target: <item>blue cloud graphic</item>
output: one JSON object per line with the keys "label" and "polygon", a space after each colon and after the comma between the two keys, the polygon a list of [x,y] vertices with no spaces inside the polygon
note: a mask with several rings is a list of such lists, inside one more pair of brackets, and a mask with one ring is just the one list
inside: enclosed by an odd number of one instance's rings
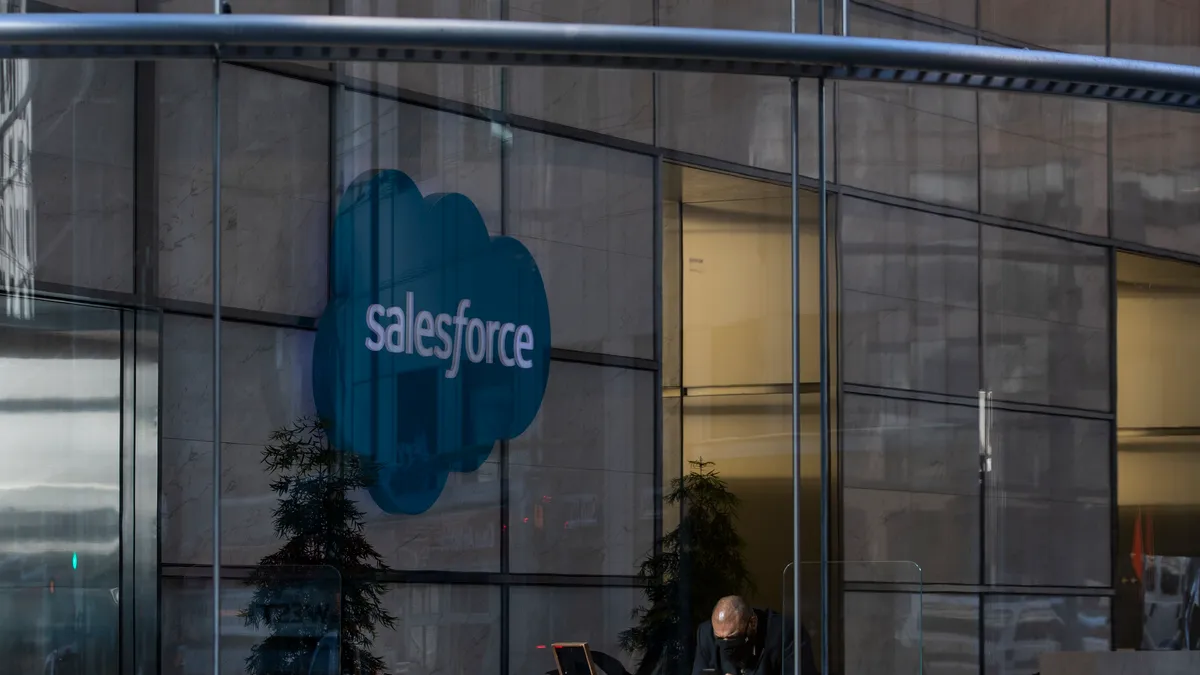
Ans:
{"label": "blue cloud graphic", "polygon": [[497,441],[515,438],[531,424],[542,402],[549,371],[550,351],[549,309],[542,277],[530,252],[518,241],[508,237],[490,237],[478,209],[462,194],[435,194],[424,198],[412,179],[396,170],[363,173],[346,190],[339,205],[332,240],[332,296],[319,322],[313,357],[314,396],[318,414],[329,423],[333,446],[374,458],[381,467],[380,480],[371,494],[383,511],[416,515],[429,509],[442,493],[449,472],[475,472],[488,457]]}

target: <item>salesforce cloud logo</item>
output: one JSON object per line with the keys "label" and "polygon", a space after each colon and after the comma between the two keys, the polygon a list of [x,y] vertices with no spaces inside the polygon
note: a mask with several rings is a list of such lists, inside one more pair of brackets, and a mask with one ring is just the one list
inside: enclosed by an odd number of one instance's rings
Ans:
{"label": "salesforce cloud logo", "polygon": [[374,458],[380,466],[379,482],[370,492],[380,507],[389,513],[420,514],[431,508],[441,494],[449,472],[475,472],[488,457],[497,441],[515,438],[532,422],[541,404],[549,372],[550,342],[549,311],[542,277],[529,251],[515,238],[489,236],[482,217],[471,201],[461,194],[436,194],[424,197],[411,179],[397,170],[364,173],[349,186],[339,204],[332,241],[332,297],[318,324],[313,366],[314,396],[318,414],[329,423],[333,446]]}

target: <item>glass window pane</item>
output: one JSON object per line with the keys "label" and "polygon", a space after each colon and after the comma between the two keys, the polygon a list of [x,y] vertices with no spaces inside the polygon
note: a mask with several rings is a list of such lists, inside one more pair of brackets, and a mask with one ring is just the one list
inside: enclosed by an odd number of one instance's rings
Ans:
{"label": "glass window pane", "polygon": [[647,156],[518,129],[513,131],[505,162],[507,199],[505,232],[523,243],[537,260],[550,304],[553,346],[576,351],[654,359],[654,196],[653,159]]}
{"label": "glass window pane", "polygon": [[632,575],[653,544],[656,487],[654,475],[654,379],[651,372],[562,362],[553,362],[542,410],[524,434],[510,442],[508,476],[509,495],[508,526],[512,571],[524,573]]}
{"label": "glass window pane", "polygon": [[995,410],[993,414],[992,453],[994,458],[990,479],[991,487],[999,488],[1010,497],[1026,496],[1063,501],[1099,501],[1107,504],[1110,498],[1110,479],[1109,422],[1102,420],[1088,420],[1051,415]]}
{"label": "glass window pane", "polygon": [[689,387],[790,383],[791,345],[791,294],[787,284],[779,281],[791,279],[791,201],[787,187],[685,169],[683,202],[681,206],[683,271],[682,275],[683,385]]}
{"label": "glass window pane", "polygon": [[[844,399],[842,438],[842,479],[844,558],[849,561],[911,561],[920,566],[925,583],[977,583],[979,579],[980,529],[977,417],[974,408],[848,394]],[[847,576],[866,569],[854,565],[847,569]]]}
{"label": "glass window pane", "polygon": [[[181,675],[198,675],[212,670],[213,648],[213,595],[211,575],[190,577],[169,573],[162,580],[162,619],[161,631],[163,671]],[[250,603],[253,592],[240,584],[222,584],[220,608],[233,620],[222,621],[220,647],[221,668],[223,672],[244,672],[246,659],[251,653],[252,648],[267,635],[267,631],[247,627],[235,614]]]}
{"label": "glass window pane", "polygon": [[991,675],[1024,675],[1038,672],[1041,668],[1039,654],[1059,652],[1108,651],[1110,643],[1111,603],[1107,597],[986,596],[984,606],[986,674]]}
{"label": "glass window pane", "polygon": [[[285,315],[317,316],[325,306],[329,205],[329,90],[325,86],[242,67],[222,66],[222,300],[226,306]],[[158,281],[162,297],[210,305],[212,296],[211,246],[212,242],[211,137],[212,112],[211,63],[172,61],[157,65],[160,242]]]}
{"label": "glass window pane", "polygon": [[985,549],[988,582],[995,584],[1081,586],[1108,586],[1111,582],[1111,498],[1110,489],[1111,425],[1108,421],[1074,419],[1066,417],[994,410],[991,437],[992,470],[986,473]]}
{"label": "glass window pane", "polygon": [[[264,470],[262,452],[272,433],[313,412],[310,367],[314,332],[223,320],[222,331],[222,468],[227,480],[222,490],[222,559],[227,564],[251,565],[275,550],[279,542],[270,524],[278,499],[269,486],[274,477]],[[212,449],[211,405],[212,321],[206,318],[167,314],[164,319],[163,340],[169,347],[163,361],[163,488],[162,557],[165,564],[211,564],[212,554],[212,506],[211,473]]]}
{"label": "glass window pane", "polygon": [[979,596],[899,592],[854,592],[845,593],[845,632],[846,674],[851,675],[871,675],[878,673],[909,675],[920,673],[931,675],[968,675],[979,672]]}
{"label": "glass window pane", "polygon": [[[678,151],[786,174],[790,172],[790,85],[785,78],[720,74],[664,72],[658,74],[657,144]],[[670,26],[790,32],[793,4],[796,12],[797,31],[816,32],[817,8],[816,0],[798,0],[791,4],[774,0],[756,0],[734,3],[711,0],[669,0],[659,7],[659,25]],[[806,176],[817,176],[817,87],[815,79],[802,79],[799,83],[800,128],[798,145],[800,173]]]}
{"label": "glass window pane", "polygon": [[637,659],[619,648],[618,635],[629,627],[631,613],[641,600],[639,589],[630,587],[573,587],[528,586],[510,588],[510,615],[521,619],[511,622],[509,633],[510,672],[536,675],[557,672],[554,656],[549,646],[556,642],[588,642],[597,666],[606,663],[605,672],[614,672],[613,666],[618,664],[629,672],[636,672]]}
{"label": "glass window pane", "polygon": [[337,96],[338,123],[335,173],[342,191],[364,173],[384,166],[402,171],[414,181],[424,194],[459,192],[469,197],[480,212],[490,234],[500,234],[502,226],[501,197],[502,187],[500,157],[503,140],[492,124],[482,120],[411,104],[377,95],[341,90]]}
{"label": "glass window pane", "polygon": [[[790,581],[782,585],[786,566],[792,561],[792,463],[791,432],[792,414],[790,394],[748,394],[716,396],[686,396],[683,405],[684,472],[697,471],[693,461],[711,462],[708,470],[716,471],[728,490],[738,497],[737,533],[745,543],[744,557],[755,587],[750,598],[758,606],[779,608],[783,591],[791,588]],[[812,453],[811,462],[819,461],[818,453]]]}
{"label": "glass window pane", "polygon": [[1200,253],[1200,177],[1200,169],[1195,148],[1200,147],[1200,117],[1194,114],[1121,105],[1112,105],[1113,236],[1119,239],[1192,254]]}
{"label": "glass window pane", "polygon": [[982,198],[984,212],[1024,221],[1100,236],[1107,234],[1108,205],[1107,107],[1104,103],[1022,94],[985,93],[980,93]]}
{"label": "glass window pane", "polygon": [[[501,104],[501,68],[493,66],[474,66],[361,61],[339,63],[334,67],[361,90],[376,90],[385,95],[424,100],[438,103],[447,102],[463,103],[497,111]],[[475,20],[499,20],[501,16],[501,0],[344,0],[334,5],[332,12],[324,11],[319,13],[338,13],[348,16],[373,17],[444,18]],[[262,0],[285,3],[290,0]],[[331,0],[309,0],[327,3]]]}
{"label": "glass window pane", "polygon": [[1116,57],[1184,64],[1200,65],[1200,6],[1190,3],[1181,3],[1170,0],[1110,0],[1111,10],[1111,55]]}
{"label": "glass window pane", "polygon": [[5,431],[0,460],[5,468],[0,487],[5,532],[0,557],[0,649],[13,672],[42,672],[47,662],[87,675],[116,675],[120,665],[117,646],[119,613],[112,591],[122,586],[121,472],[123,448],[121,316],[119,310],[37,300],[30,303],[27,316],[0,314],[0,427]]}
{"label": "glass window pane", "polygon": [[419,584],[389,584],[382,603],[396,617],[395,628],[381,631],[374,644],[374,653],[382,658],[385,672],[444,673],[448,675],[498,675],[501,671],[501,589],[493,586]]}
{"label": "glass window pane", "polygon": [[1101,56],[1105,55],[1107,38],[1106,9],[1107,0],[1056,0],[1052,2],[1040,2],[1036,0],[980,0],[980,28],[1001,36],[1048,49]]}
{"label": "glass window pane", "polygon": [[1110,410],[1110,326],[1108,257],[1105,249],[1018,231],[985,226],[982,230],[982,270],[985,387],[998,399],[1098,410]]}
{"label": "glass window pane", "polygon": [[[974,26],[976,15],[976,3],[957,0],[888,0],[877,4],[890,5],[929,16],[944,19],[965,26]],[[852,18],[850,34],[855,35],[859,34]]]}
{"label": "glass window pane", "polygon": [[[659,77],[659,145],[686,153],[718,159],[744,166],[765,169],[785,175],[790,171],[790,85],[781,78],[718,74],[664,72]],[[800,174],[817,177],[816,124],[802,124],[800,128]],[[817,119],[817,94],[815,80],[800,80],[801,120]]]}
{"label": "glass window pane", "polygon": [[[842,82],[837,85],[837,182],[888,194],[975,210],[978,206],[979,137],[976,93],[967,91],[933,87],[868,83]],[[850,22],[855,36],[974,44],[974,39],[852,3]]]}
{"label": "glass window pane", "polygon": [[851,198],[841,199],[843,316],[844,382],[902,389],[974,396],[978,389],[978,225],[973,222]]}
{"label": "glass window pane", "polygon": [[[1112,105],[1113,236],[1124,240],[1195,254],[1200,252],[1200,175],[1196,149],[1200,145],[1200,116],[1139,106]],[[1111,0],[1111,56],[1200,66],[1200,5],[1162,0]]]}
{"label": "glass window pane", "polygon": [[[654,141],[654,75],[651,71],[572,68],[517,67],[508,69],[507,110],[516,114],[645,143]],[[616,25],[651,25],[654,21],[654,4],[643,0],[557,0],[553,2],[542,0],[508,0],[508,19],[515,21],[593,23]]]}
{"label": "glass window pane", "polygon": [[46,60],[12,62],[17,80],[14,96],[30,95],[25,114],[17,116],[5,141],[26,158],[13,157],[10,165],[24,171],[24,180],[7,179],[3,197],[6,205],[32,201],[37,235],[30,252],[36,255],[35,283],[127,293],[134,292],[134,64],[112,61]]}

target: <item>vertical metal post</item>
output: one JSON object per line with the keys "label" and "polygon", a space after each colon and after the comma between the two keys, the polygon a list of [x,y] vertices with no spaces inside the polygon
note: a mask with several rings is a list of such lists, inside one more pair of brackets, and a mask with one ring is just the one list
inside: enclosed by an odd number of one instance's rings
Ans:
{"label": "vertical metal post", "polygon": [[818,83],[819,230],[818,254],[819,280],[819,360],[821,509],[820,554],[821,647],[821,673],[829,673],[829,566],[830,443],[829,326],[828,239],[826,153],[826,82],[823,77]]}
{"label": "vertical metal post", "polygon": [[[826,81],[822,77],[817,83],[817,175],[818,179],[817,202],[818,231],[817,236],[817,292],[820,293],[818,315],[820,319],[818,357],[820,361],[820,397],[821,401],[820,438],[821,466],[821,569],[820,574],[821,598],[821,673],[829,673],[829,416],[829,200],[826,140]],[[817,3],[817,34],[824,35],[826,14],[823,0]],[[841,0],[841,34],[846,35],[848,23],[848,1]],[[793,184],[796,179],[796,169],[793,165]]]}
{"label": "vertical metal post", "polygon": [[[819,417],[820,471],[820,566],[819,574],[821,643],[820,647],[821,673],[830,673],[830,594],[829,590],[830,560],[830,434],[829,294],[828,197],[827,153],[826,143],[827,131],[826,101],[827,97],[826,80],[822,77],[818,82],[817,102],[818,134],[818,166],[819,184],[818,207],[819,228],[818,239],[819,297]],[[841,0],[840,32],[843,36],[848,34],[848,0]],[[819,32],[824,34],[824,1],[819,3]]]}
{"label": "vertical metal post", "polygon": [[[221,439],[221,307],[222,303],[221,282],[221,105],[220,87],[221,63],[219,50],[214,46],[213,70],[212,179],[212,248],[213,357],[212,384],[213,406],[212,413],[213,429],[212,516],[213,534],[212,538],[213,632],[212,675],[220,675],[221,539],[221,488],[222,484]],[[214,0],[213,8],[214,14],[221,14],[221,0]]]}
{"label": "vertical metal post", "polygon": [[[788,124],[791,128],[792,182],[792,609],[796,615],[792,623],[792,642],[796,655],[792,660],[793,675],[800,675],[800,646],[803,636],[802,620],[800,620],[800,203],[799,199],[800,179],[800,81],[793,77],[790,81],[791,100]],[[798,15],[795,0],[791,0],[791,32],[796,32]]]}
{"label": "vertical metal post", "polygon": [[654,462],[654,554],[661,554],[661,541],[663,533],[664,462],[663,455],[665,449],[664,436],[663,386],[664,382],[663,325],[664,304],[663,299],[663,214],[663,175],[662,156],[653,157],[653,224],[654,228],[653,247],[653,277],[654,357],[657,368],[654,373],[655,385],[655,399],[654,418],[656,427]]}
{"label": "vertical metal post", "polygon": [[792,360],[792,395],[793,533],[793,603],[795,616],[792,635],[797,655],[794,661],[794,675],[801,675],[801,662],[798,651],[802,642],[801,613],[801,542],[800,537],[801,491],[800,366],[800,346],[799,323],[800,310],[799,291],[800,240],[799,231],[799,168],[798,163],[799,121],[798,101],[799,87],[796,77],[790,80],[791,171],[791,234]]}
{"label": "vertical metal post", "polygon": [[[799,133],[799,84],[797,78],[790,78],[791,229],[791,288],[792,310],[791,316],[792,406],[792,426],[793,552],[792,556],[793,604],[794,617],[792,638],[794,647],[793,675],[802,675],[802,663],[800,647],[802,643],[801,580],[801,519],[801,496],[800,359],[800,337],[799,332],[800,298],[799,294],[800,278],[800,243],[799,220],[799,159],[798,155]],[[797,0],[791,0],[791,33],[797,33]]]}

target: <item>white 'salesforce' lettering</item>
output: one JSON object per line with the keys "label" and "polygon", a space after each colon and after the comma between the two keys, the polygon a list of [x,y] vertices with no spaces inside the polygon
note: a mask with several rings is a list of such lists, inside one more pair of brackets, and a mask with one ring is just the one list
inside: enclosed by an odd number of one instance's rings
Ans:
{"label": "white 'salesforce' lettering", "polygon": [[[365,319],[370,336],[364,341],[367,349],[376,352],[383,350],[393,353],[413,354],[451,361],[451,366],[444,373],[445,378],[452,379],[459,373],[465,333],[466,356],[471,363],[492,363],[496,361],[506,367],[531,368],[533,364],[527,353],[534,348],[534,336],[530,326],[498,321],[485,321],[478,318],[467,318],[466,311],[472,306],[469,299],[460,299],[454,316],[444,313],[435,315],[425,310],[416,311],[414,292],[406,292],[406,307],[386,307],[380,304],[372,304],[367,308]],[[449,330],[453,325],[453,336]]]}

